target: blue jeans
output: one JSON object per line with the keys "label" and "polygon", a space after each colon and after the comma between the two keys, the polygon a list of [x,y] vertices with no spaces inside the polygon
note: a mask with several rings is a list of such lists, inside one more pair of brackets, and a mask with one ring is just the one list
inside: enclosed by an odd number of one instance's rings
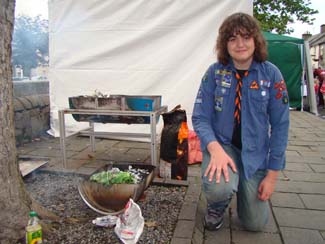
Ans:
{"label": "blue jeans", "polygon": [[215,176],[211,182],[203,175],[210,161],[210,155],[207,151],[203,151],[202,174],[202,189],[205,195],[208,204],[208,208],[216,209],[219,212],[224,212],[231,200],[233,194],[237,193],[237,210],[239,218],[245,229],[252,231],[261,231],[268,221],[269,212],[268,201],[262,201],[258,199],[258,188],[260,183],[266,175],[266,170],[259,170],[249,179],[245,179],[241,160],[240,151],[231,145],[221,145],[225,151],[234,161],[237,167],[237,173],[234,173],[229,166],[228,168],[229,174],[229,182],[226,184],[223,174],[220,181],[217,185]]}

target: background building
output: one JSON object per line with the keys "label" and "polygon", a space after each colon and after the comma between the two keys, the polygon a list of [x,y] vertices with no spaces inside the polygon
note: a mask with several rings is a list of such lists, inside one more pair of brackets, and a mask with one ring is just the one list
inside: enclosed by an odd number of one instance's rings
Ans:
{"label": "background building", "polygon": [[325,57],[324,59],[325,51],[325,24],[322,24],[320,28],[320,33],[309,37],[308,39],[310,46],[310,51],[312,63],[313,70],[314,69],[318,68],[325,69]]}

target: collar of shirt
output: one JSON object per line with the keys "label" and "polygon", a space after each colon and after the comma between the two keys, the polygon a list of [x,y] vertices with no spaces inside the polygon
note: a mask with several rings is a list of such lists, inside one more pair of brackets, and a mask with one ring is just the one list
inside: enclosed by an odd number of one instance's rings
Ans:
{"label": "collar of shirt", "polygon": [[[232,60],[231,58],[229,62],[229,63],[227,66],[226,65],[227,69],[231,70],[236,73],[236,69]],[[253,61],[251,65],[248,70],[249,72],[253,70],[258,70],[258,62],[257,62],[253,60]]]}

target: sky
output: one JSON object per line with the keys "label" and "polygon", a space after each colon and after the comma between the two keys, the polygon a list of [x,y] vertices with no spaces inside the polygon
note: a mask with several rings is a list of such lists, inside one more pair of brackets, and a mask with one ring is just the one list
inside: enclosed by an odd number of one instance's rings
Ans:
{"label": "sky", "polygon": [[[320,26],[325,23],[325,7],[324,0],[311,0],[311,4],[310,7],[319,11],[320,12],[312,17],[316,18],[313,25],[303,24],[298,22],[294,24],[290,25],[290,27],[294,28],[294,32],[290,36],[301,38],[302,34],[308,31],[313,35],[320,33]],[[16,15],[23,14],[33,17],[40,15],[47,20],[48,16],[48,0],[16,0]]]}
{"label": "sky", "polygon": [[33,17],[38,16],[36,15],[41,15],[43,19],[48,19],[48,0],[16,0],[15,13],[16,17],[18,15],[23,15],[21,14],[27,15]]}
{"label": "sky", "polygon": [[293,27],[295,31],[290,35],[294,37],[301,38],[303,33],[306,33],[308,30],[312,35],[319,34],[320,32],[320,26],[325,23],[325,7],[324,0],[311,0],[311,4],[310,6],[311,8],[319,11],[319,13],[312,16],[316,19],[315,20],[313,25],[303,24],[298,22],[294,24],[290,25],[290,27]]}

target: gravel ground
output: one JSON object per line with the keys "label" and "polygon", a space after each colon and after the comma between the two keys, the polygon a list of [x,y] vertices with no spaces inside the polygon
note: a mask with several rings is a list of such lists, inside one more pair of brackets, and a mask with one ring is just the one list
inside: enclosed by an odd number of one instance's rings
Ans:
{"label": "gravel ground", "polygon": [[[79,194],[77,187],[83,177],[71,174],[62,174],[34,173],[24,178],[24,181],[27,189],[40,204],[59,216],[63,218],[68,217],[76,219],[75,223],[68,223],[64,222],[58,223],[51,223],[53,227],[53,233],[44,237],[43,243],[60,244],[101,244],[108,243],[113,244],[118,243],[122,243],[114,232],[114,228],[110,228],[98,227],[90,222],[101,215],[92,210],[84,203]],[[137,203],[140,207],[145,221],[145,227],[138,243],[149,244],[157,244],[170,243],[177,220],[180,209],[182,205],[186,190],[186,187],[171,187],[152,185],[145,191],[145,198],[138,201]]]}

